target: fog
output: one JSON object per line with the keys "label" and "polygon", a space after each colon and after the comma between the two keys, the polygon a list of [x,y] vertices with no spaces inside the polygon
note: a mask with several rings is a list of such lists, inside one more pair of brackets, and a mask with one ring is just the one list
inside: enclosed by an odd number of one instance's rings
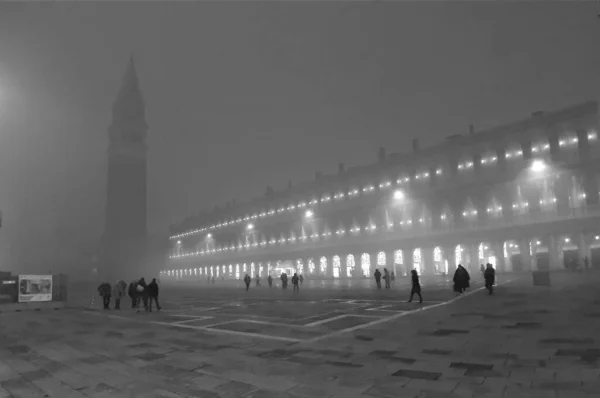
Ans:
{"label": "fog", "polygon": [[537,110],[550,110],[597,97],[600,86],[600,21],[595,3],[512,4],[468,3],[324,3],[300,2],[228,2],[0,3],[0,208],[4,217],[0,233],[0,269],[21,272],[69,272],[88,265],[95,253],[104,225],[107,133],[114,101],[130,54],[134,54],[146,105],[148,131],[148,226],[157,246],[168,234],[168,226],[188,216],[235,198],[238,202],[263,194],[265,186],[284,187],[289,179],[296,182],[312,179],[315,171],[334,172],[341,161],[348,166],[376,161],[378,147],[385,146],[389,152],[404,151],[417,136],[425,146],[450,134],[467,132],[469,123],[480,129],[522,118]]}

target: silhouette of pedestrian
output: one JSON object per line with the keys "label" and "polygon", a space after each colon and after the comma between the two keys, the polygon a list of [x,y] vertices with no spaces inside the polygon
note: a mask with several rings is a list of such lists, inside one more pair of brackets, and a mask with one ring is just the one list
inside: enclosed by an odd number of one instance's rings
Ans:
{"label": "silhouette of pedestrian", "polygon": [[251,282],[251,278],[247,273],[244,278],[244,281],[246,285],[246,291],[250,290],[249,289],[249,287]]}
{"label": "silhouette of pedestrian", "polygon": [[484,273],[485,285],[485,286],[489,293],[489,295],[493,295],[493,288],[495,281],[495,271],[493,267],[490,263],[488,263]]}
{"label": "silhouette of pedestrian", "polygon": [[377,289],[381,289],[381,274],[379,270],[377,268],[374,274],[375,282],[376,280]]}
{"label": "silhouette of pedestrian", "polygon": [[423,301],[421,293],[421,288],[419,278],[417,271],[413,269],[411,272],[412,285],[410,297],[408,302],[412,302],[414,294],[418,294],[420,301],[421,304]]}

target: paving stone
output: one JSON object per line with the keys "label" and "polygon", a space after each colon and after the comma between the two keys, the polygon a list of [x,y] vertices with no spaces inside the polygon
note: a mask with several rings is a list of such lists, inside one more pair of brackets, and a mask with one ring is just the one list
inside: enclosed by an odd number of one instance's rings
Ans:
{"label": "paving stone", "polygon": [[440,373],[423,371],[419,370],[404,369],[400,369],[393,374],[393,376],[397,376],[402,377],[413,379],[436,380],[443,374]]}
{"label": "paving stone", "polygon": [[409,382],[406,386],[408,388],[418,390],[430,390],[442,392],[449,393],[458,385],[458,381],[446,380],[432,380],[414,379]]}

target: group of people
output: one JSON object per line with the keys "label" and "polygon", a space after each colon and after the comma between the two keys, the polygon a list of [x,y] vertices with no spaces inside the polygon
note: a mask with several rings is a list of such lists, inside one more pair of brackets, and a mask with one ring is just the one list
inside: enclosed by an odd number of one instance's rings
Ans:
{"label": "group of people", "polygon": [[[304,280],[303,276],[296,273],[295,272],[291,279],[294,291],[299,291],[299,284],[302,284]],[[287,289],[288,283],[288,278],[287,273],[283,272],[280,277],[282,284],[282,289]],[[246,291],[249,290],[252,279],[250,275],[246,274],[243,279],[246,286]],[[269,288],[272,288],[273,280],[272,276],[269,273],[267,280]],[[255,280],[256,287],[260,287],[261,285],[260,281],[260,277],[257,273]]]}
{"label": "group of people", "polygon": [[[385,288],[388,289],[391,287],[391,282],[395,281],[395,276],[394,272],[390,272],[386,269],[388,268],[384,268],[384,271],[383,278],[385,282]],[[381,282],[382,276],[381,272],[377,269],[376,269],[374,274],[375,282],[376,280],[377,289],[381,289]]]}
{"label": "group of people", "polygon": [[161,309],[158,301],[159,291],[159,286],[155,278],[148,285],[144,278],[132,281],[128,284],[123,280],[119,280],[113,285],[107,282],[101,283],[98,287],[98,291],[103,300],[103,308],[106,310],[110,309],[110,303],[112,298],[114,298],[114,309],[120,310],[120,303],[122,298],[128,295],[131,300],[131,308],[136,309],[139,313],[142,303],[145,312],[152,312],[153,302],[157,310]]}

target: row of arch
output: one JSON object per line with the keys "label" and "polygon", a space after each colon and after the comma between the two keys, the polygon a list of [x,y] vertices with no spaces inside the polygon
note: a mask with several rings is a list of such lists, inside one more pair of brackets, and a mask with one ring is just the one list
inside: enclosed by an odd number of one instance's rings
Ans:
{"label": "row of arch", "polygon": [[[523,156],[523,150],[530,150],[533,155],[537,157],[542,156],[550,152],[550,140],[546,137],[537,137],[529,144],[515,142],[507,146],[503,152],[504,158],[508,161],[512,161]],[[268,216],[272,216],[279,213],[296,207],[295,203],[294,205],[286,205],[277,210],[264,210],[251,216],[249,215],[235,219],[231,218],[230,221],[223,221],[217,224],[171,236],[170,239],[176,239],[190,235],[196,234],[261,217]],[[474,167],[475,159],[480,158],[479,163],[483,166],[490,166],[497,162],[500,152],[495,150],[486,151],[479,156],[465,156],[460,158],[456,166],[459,171],[465,171]],[[424,166],[420,167],[418,172],[413,176],[406,174],[402,175],[397,181],[399,185],[413,180],[421,180],[429,178],[430,174],[430,170],[435,170],[435,175],[440,176],[444,174],[444,169],[448,169],[449,165],[438,165],[432,168]],[[573,131],[564,131],[559,135],[557,144],[560,149],[576,148],[579,141],[578,135]],[[595,142],[597,139],[597,132],[591,129],[584,133],[584,137],[589,142]],[[328,202],[332,199],[330,195],[326,195],[320,199],[314,198],[308,202],[302,201],[303,204],[316,204],[322,202]],[[391,185],[391,181],[386,181],[379,184],[379,188],[385,188]],[[375,186],[367,185],[362,191],[369,192],[373,190]],[[358,189],[350,189],[347,196],[355,196],[354,193]],[[340,195],[337,193],[333,199],[338,199]]]}

